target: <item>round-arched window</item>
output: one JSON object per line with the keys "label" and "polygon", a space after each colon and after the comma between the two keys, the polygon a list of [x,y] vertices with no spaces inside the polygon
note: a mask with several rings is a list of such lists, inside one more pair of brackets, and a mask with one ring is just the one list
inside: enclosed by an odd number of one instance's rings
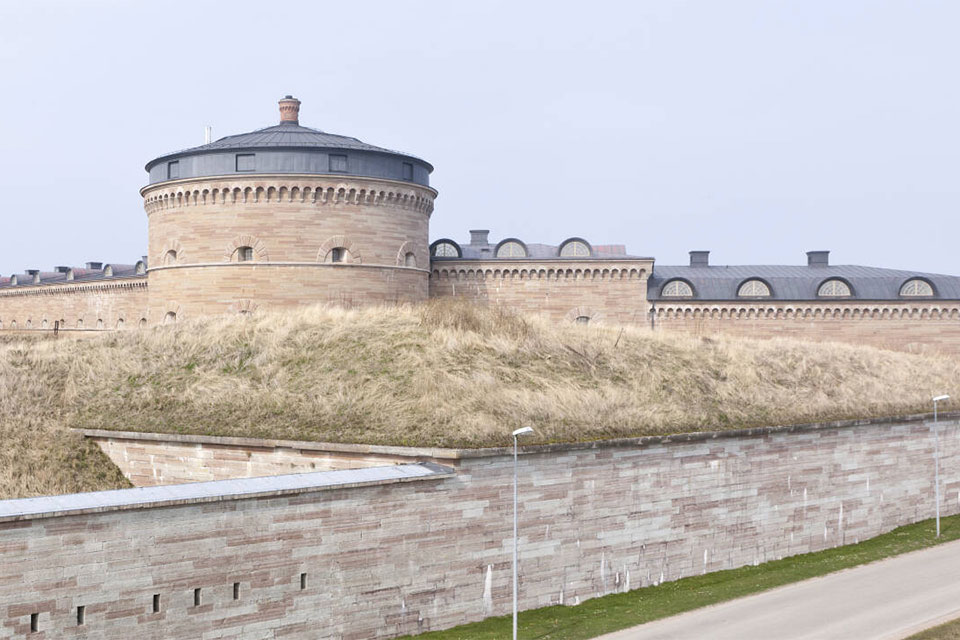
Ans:
{"label": "round-arched window", "polygon": [[561,246],[559,254],[562,257],[589,257],[593,254],[590,247],[585,241],[578,239],[570,239],[563,243]]}
{"label": "round-arched window", "polygon": [[416,255],[412,252],[407,252],[404,257],[404,263],[406,267],[417,267]]}
{"label": "round-arched window", "polygon": [[431,247],[431,256],[445,258],[458,258],[463,256],[458,245],[452,241],[448,240],[437,240]]}
{"label": "round-arched window", "polygon": [[746,280],[739,288],[737,295],[740,297],[770,297],[771,293],[770,289],[766,283],[757,279]]}
{"label": "round-arched window", "polygon": [[911,279],[904,283],[900,289],[899,295],[907,297],[930,297],[934,296],[934,292],[930,283],[921,279]]}
{"label": "round-arched window", "polygon": [[344,263],[348,261],[349,255],[349,251],[344,247],[334,247],[329,251],[325,257],[325,262],[330,263]]}
{"label": "round-arched window", "polygon": [[249,246],[239,246],[235,251],[235,258],[237,262],[246,262],[254,260],[254,255],[253,248]]}
{"label": "round-arched window", "polygon": [[170,311],[165,314],[164,321],[165,324],[171,324],[177,322],[177,315],[174,311]]}
{"label": "round-arched window", "polygon": [[664,285],[661,291],[661,295],[664,297],[693,297],[693,292],[691,286],[686,282],[682,280],[671,280]]}
{"label": "round-arched window", "polygon": [[168,250],[165,255],[164,260],[164,265],[171,265],[176,264],[177,260],[177,252],[174,250]]}
{"label": "round-arched window", "polygon": [[590,317],[585,315],[580,315],[575,318],[575,322],[576,324],[585,325],[589,324],[590,320]]}
{"label": "round-arched window", "polygon": [[113,277],[114,273],[114,271],[112,265],[106,265],[103,269],[103,275],[106,277]]}
{"label": "round-arched window", "polygon": [[501,243],[496,250],[496,258],[522,258],[527,257],[527,251],[523,244],[515,240],[508,240]]}
{"label": "round-arched window", "polygon": [[837,279],[831,279],[822,283],[819,288],[817,295],[821,297],[850,297],[852,294],[849,285],[844,281]]}

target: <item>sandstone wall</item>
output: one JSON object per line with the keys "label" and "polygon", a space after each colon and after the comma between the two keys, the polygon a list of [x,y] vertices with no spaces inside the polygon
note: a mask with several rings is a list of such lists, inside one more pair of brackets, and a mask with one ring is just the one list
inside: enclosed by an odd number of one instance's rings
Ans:
{"label": "sandstone wall", "polygon": [[56,321],[61,321],[60,327],[72,330],[134,328],[140,326],[147,316],[147,295],[146,276],[117,281],[60,285],[25,286],[0,291],[0,328],[20,330],[31,329],[53,329]]}
{"label": "sandstone wall", "polygon": [[[168,638],[172,637],[293,638],[375,638],[439,628],[510,612],[512,462],[507,451],[462,453],[455,477],[433,481],[209,501],[46,518],[0,519],[0,638],[23,637],[35,612],[40,629],[35,638]],[[933,514],[932,432],[928,424],[907,421],[765,430],[702,437],[690,436],[577,446],[547,446],[521,455],[521,608],[577,603],[591,597],[858,541]],[[943,513],[957,513],[960,496],[960,428],[954,416],[942,428]],[[76,606],[86,606],[86,624],[77,626]],[[162,611],[152,614],[153,594],[161,597]],[[201,605],[193,606],[196,588],[202,589]],[[239,582],[239,599],[232,598],[234,582]],[[300,588],[301,573],[308,573],[305,590]]]}
{"label": "sandstone wall", "polygon": [[784,304],[750,303],[730,305],[690,304],[679,305],[658,303],[651,314],[651,324],[658,330],[677,331],[700,336],[723,335],[766,338],[785,337],[805,340],[846,342],[906,351],[960,354],[960,304],[952,302],[940,303],[932,301],[911,303],[824,303]]}
{"label": "sandstone wall", "polygon": [[589,318],[591,322],[641,324],[647,321],[646,281],[653,264],[652,260],[579,260],[574,262],[555,260],[532,261],[526,260],[510,261],[499,259],[495,261],[434,261],[430,278],[430,296],[458,296],[486,304],[500,304],[523,313],[560,321],[573,321],[580,317]]}

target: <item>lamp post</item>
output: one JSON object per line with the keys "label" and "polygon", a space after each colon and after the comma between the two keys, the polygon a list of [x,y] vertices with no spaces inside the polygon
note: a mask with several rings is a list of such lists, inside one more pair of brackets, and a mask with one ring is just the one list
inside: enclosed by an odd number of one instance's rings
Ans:
{"label": "lamp post", "polygon": [[947,400],[951,397],[948,395],[941,395],[933,398],[934,410],[934,424],[935,446],[935,489],[936,511],[936,537],[940,538],[940,497],[939,466],[939,440],[938,417],[938,402]]}
{"label": "lamp post", "polygon": [[534,430],[530,427],[525,427],[513,431],[514,447],[514,471],[513,548],[513,581],[512,616],[513,640],[517,640],[518,628],[518,438],[523,435],[532,434]]}

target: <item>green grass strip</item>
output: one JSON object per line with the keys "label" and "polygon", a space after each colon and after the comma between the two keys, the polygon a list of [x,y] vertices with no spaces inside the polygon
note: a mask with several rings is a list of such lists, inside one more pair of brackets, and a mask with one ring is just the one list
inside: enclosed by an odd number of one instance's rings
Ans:
{"label": "green grass strip", "polygon": [[911,636],[905,640],[960,640],[960,620],[955,620]]}
{"label": "green grass strip", "polygon": [[[935,539],[935,525],[932,519],[900,527],[888,533],[855,544],[786,558],[758,565],[711,573],[589,600],[577,606],[554,606],[521,612],[519,618],[519,637],[523,639],[583,640],[705,606],[741,597],[791,583],[955,540],[960,538],[960,515],[941,519],[941,539]],[[500,640],[511,637],[511,619],[510,615],[492,618],[442,631],[429,632],[416,636],[417,640]]]}

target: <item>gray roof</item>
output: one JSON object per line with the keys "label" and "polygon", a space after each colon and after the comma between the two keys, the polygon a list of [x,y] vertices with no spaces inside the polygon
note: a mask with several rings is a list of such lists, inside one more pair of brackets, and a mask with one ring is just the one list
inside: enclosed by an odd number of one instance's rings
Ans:
{"label": "gray roof", "polygon": [[[676,278],[687,281],[694,289],[694,300],[721,301],[743,300],[736,295],[740,284],[749,279],[756,278],[768,283],[772,295],[764,300],[802,301],[824,299],[817,296],[820,285],[826,280],[833,278],[844,280],[850,285],[854,299],[873,301],[905,300],[899,294],[901,286],[909,279],[920,278],[929,282],[933,287],[937,299],[960,300],[960,277],[937,274],[852,265],[820,266],[779,265],[693,266],[655,266],[648,282],[648,299],[652,301],[663,300],[677,301],[683,298],[665,298],[660,295],[663,285]],[[906,298],[913,301],[924,298]]]}
{"label": "gray roof", "polygon": [[[145,270],[147,264],[143,261],[133,264],[104,263],[102,268],[94,269],[79,267],[71,267],[70,269],[73,273],[73,280],[68,279],[68,273],[64,271],[43,271],[38,274],[40,282],[35,284],[33,275],[24,272],[16,274],[18,281],[17,285],[11,285],[11,276],[0,277],[0,290],[7,289],[17,289],[27,286],[50,285],[130,278],[146,278],[145,273],[136,273],[139,265]],[[107,266],[112,267],[113,275],[106,275]]]}
{"label": "gray roof", "polygon": [[[330,154],[347,154],[347,169],[336,173],[414,182],[428,186],[432,165],[416,156],[368,144],[352,137],[328,133],[292,122],[282,122],[276,125],[240,134],[228,136],[207,144],[166,154],[152,160],[145,165],[151,184],[168,180],[208,176],[230,175],[245,172],[238,171],[236,152],[252,152],[255,156],[255,167],[247,173],[300,173],[330,175],[331,169]],[[404,172],[403,162],[413,164],[413,177],[407,177]],[[176,175],[171,175],[167,163],[178,161]]]}
{"label": "gray roof", "polygon": [[[490,260],[494,259],[509,260],[542,260],[546,259],[583,260],[583,257],[560,257],[560,250],[562,245],[554,245],[538,243],[527,243],[516,238],[508,237],[497,242],[479,241],[463,244],[447,238],[436,239],[431,245],[443,241],[452,242],[458,246],[463,256],[459,258],[430,257],[434,261],[455,260]],[[644,259],[639,256],[628,255],[624,245],[594,245],[588,242],[592,252],[591,259],[605,259],[609,260],[624,259]],[[509,240],[518,240],[526,247],[527,253],[526,258],[496,258],[496,250],[498,245]],[[581,238],[571,238],[564,243],[572,240],[584,240]]]}
{"label": "gray roof", "polygon": [[432,463],[418,463],[365,468],[192,483],[7,500],[0,501],[0,522],[39,517],[51,517],[65,514],[151,507],[270,495],[285,495],[315,490],[449,477],[455,473],[453,469]]}

